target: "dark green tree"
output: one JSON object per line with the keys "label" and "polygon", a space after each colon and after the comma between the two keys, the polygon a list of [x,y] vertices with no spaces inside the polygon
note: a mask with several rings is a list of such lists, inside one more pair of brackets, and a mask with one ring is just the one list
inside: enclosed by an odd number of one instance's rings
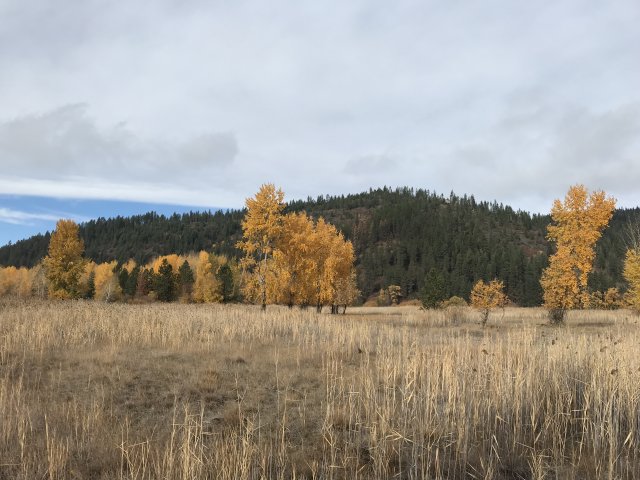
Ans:
{"label": "dark green tree", "polygon": [[89,275],[87,284],[87,288],[84,297],[86,299],[93,299],[95,296],[95,272],[91,271]]}
{"label": "dark green tree", "polygon": [[165,258],[161,264],[155,277],[155,290],[157,295],[157,299],[164,302],[170,302],[176,300],[177,288],[176,276],[173,271],[173,268]]}
{"label": "dark green tree", "polygon": [[122,291],[125,292],[126,290],[126,286],[129,279],[129,272],[125,268],[121,268],[118,273],[118,283]]}
{"label": "dark green tree", "polygon": [[440,271],[435,268],[431,268],[425,278],[421,298],[422,303],[425,308],[437,308],[440,303],[447,298],[447,293],[444,276]]}
{"label": "dark green tree", "polygon": [[144,268],[146,269],[141,270],[138,276],[137,283],[136,292],[136,296],[141,297],[147,296],[153,289],[155,281],[155,276],[152,270]]}
{"label": "dark green tree", "polygon": [[216,276],[220,284],[224,303],[229,302],[234,300],[234,284],[233,273],[231,268],[228,263],[224,263],[218,270]]}
{"label": "dark green tree", "polygon": [[123,289],[124,294],[131,297],[135,296],[137,289],[138,280],[140,273],[140,267],[136,265],[128,275],[128,277],[125,283],[125,287]]}
{"label": "dark green tree", "polygon": [[195,281],[195,277],[192,269],[186,259],[179,268],[178,273],[178,283],[181,295],[191,295],[193,285]]}

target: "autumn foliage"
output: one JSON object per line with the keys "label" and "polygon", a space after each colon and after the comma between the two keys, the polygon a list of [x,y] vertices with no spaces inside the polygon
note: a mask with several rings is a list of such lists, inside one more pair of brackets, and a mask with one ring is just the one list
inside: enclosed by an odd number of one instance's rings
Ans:
{"label": "autumn foliage", "polygon": [[80,296],[79,283],[85,268],[85,262],[82,256],[84,251],[84,243],[79,237],[78,225],[71,220],[58,220],[56,229],[51,236],[48,253],[43,262],[49,284],[49,297],[61,299],[70,298],[76,298]]}
{"label": "autumn foliage", "polygon": [[628,288],[626,298],[630,307],[637,312],[640,312],[640,248],[632,247],[627,251],[624,266],[624,276],[628,284]]}
{"label": "autumn foliage", "polygon": [[588,277],[592,269],[595,256],[595,245],[609,221],[615,207],[615,200],[611,197],[607,197],[604,191],[596,191],[589,194],[585,186],[577,185],[570,188],[563,202],[555,199],[551,213],[553,222],[548,228],[547,238],[556,244],[556,252],[549,258],[549,267],[544,270],[541,280],[545,307],[549,309],[552,321],[561,322],[566,311],[570,309],[587,307],[590,303],[590,295],[587,288]]}
{"label": "autumn foliage", "polygon": [[480,311],[482,315],[482,326],[486,325],[491,310],[497,308],[504,308],[508,300],[504,290],[504,285],[502,281],[497,280],[493,280],[487,283],[480,279],[474,286],[470,295],[470,302],[472,307]]}
{"label": "autumn foliage", "polygon": [[335,313],[339,304],[345,308],[359,295],[355,285],[354,254],[353,246],[335,227],[321,218],[315,221],[303,213],[284,214],[283,192],[271,184],[264,184],[254,198],[247,199],[247,213],[243,222],[243,240],[237,244],[245,255],[241,263],[245,273],[243,281],[245,298],[265,307],[269,303],[306,306],[313,305],[319,310],[325,305],[330,305]]}

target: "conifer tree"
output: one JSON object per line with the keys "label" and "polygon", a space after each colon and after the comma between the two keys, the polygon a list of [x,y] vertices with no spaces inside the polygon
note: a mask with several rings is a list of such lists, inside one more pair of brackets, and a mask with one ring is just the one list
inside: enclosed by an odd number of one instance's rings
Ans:
{"label": "conifer tree", "polygon": [[195,279],[193,271],[188,261],[184,260],[178,271],[178,281],[179,287],[181,294],[190,297]]}
{"label": "conifer tree", "polygon": [[431,268],[425,278],[421,300],[424,308],[434,308],[438,307],[440,303],[446,299],[445,279],[441,272],[435,268]]}
{"label": "conifer tree", "polygon": [[85,299],[89,299],[90,300],[94,298],[96,289],[95,286],[95,271],[91,271],[89,274],[87,284],[87,288],[85,294]]}
{"label": "conifer tree", "polygon": [[172,265],[165,258],[158,268],[158,272],[155,278],[155,290],[157,295],[157,299],[164,302],[170,302],[176,299],[176,279],[174,274]]}

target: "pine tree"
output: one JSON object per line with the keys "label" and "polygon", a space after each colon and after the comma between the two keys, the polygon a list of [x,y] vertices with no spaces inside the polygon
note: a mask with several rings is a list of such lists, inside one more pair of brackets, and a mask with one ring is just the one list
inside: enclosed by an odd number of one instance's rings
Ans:
{"label": "pine tree", "polygon": [[181,294],[185,296],[190,297],[195,279],[193,271],[188,261],[184,260],[178,271],[178,281],[179,287]]}
{"label": "pine tree", "polygon": [[233,272],[228,262],[221,265],[217,272],[216,277],[219,283],[223,302],[226,303],[234,300],[234,285]]}
{"label": "pine tree", "polygon": [[421,300],[424,307],[427,308],[437,308],[441,302],[446,299],[446,294],[445,281],[444,277],[440,271],[434,268],[431,268],[425,277]]}
{"label": "pine tree", "polygon": [[159,267],[155,280],[155,290],[157,295],[157,299],[164,302],[170,302],[176,299],[176,279],[173,271],[173,267],[168,263],[167,259],[164,259]]}
{"label": "pine tree", "polygon": [[95,271],[91,271],[88,277],[87,286],[87,288],[85,294],[85,299],[93,299],[95,296],[95,290],[96,292],[95,283]]}

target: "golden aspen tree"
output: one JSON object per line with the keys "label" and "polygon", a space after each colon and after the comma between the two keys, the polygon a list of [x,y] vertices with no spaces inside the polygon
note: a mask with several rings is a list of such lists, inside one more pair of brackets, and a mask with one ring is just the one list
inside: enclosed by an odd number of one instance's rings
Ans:
{"label": "golden aspen tree", "polygon": [[549,258],[549,266],[543,271],[541,282],[545,307],[549,310],[552,322],[559,323],[563,321],[566,310],[588,306],[590,297],[587,286],[589,274],[592,270],[595,257],[595,245],[612,216],[616,200],[608,196],[602,190],[589,193],[583,185],[575,185],[570,188],[563,202],[555,199],[551,212],[553,223],[548,226],[547,239],[556,243],[556,252]]}
{"label": "golden aspen tree", "polygon": [[308,238],[309,246],[309,253],[313,263],[311,274],[309,281],[309,296],[315,304],[318,312],[320,312],[325,301],[330,298],[332,293],[329,288],[328,282],[330,275],[327,271],[327,267],[330,267],[329,259],[331,255],[332,244],[336,233],[335,227],[328,223],[321,217],[316,222],[313,234]]}
{"label": "golden aspen tree", "polygon": [[313,234],[313,221],[304,213],[292,213],[285,216],[283,220],[283,230],[273,257],[273,267],[271,271],[273,275],[272,286],[268,296],[276,303],[281,303],[290,306],[308,304],[311,300],[308,294],[309,290],[306,285],[313,272],[314,264],[309,254],[310,246],[308,240]]}
{"label": "golden aspen tree", "polygon": [[309,246],[309,253],[313,263],[310,270],[309,295],[315,303],[318,312],[322,311],[322,306],[327,304],[332,306],[332,312],[337,312],[337,305],[336,301],[338,284],[342,279],[348,279],[352,273],[354,258],[353,246],[334,226],[326,222],[323,218],[319,218],[315,225],[313,234],[308,238]]}
{"label": "golden aspen tree", "polygon": [[[182,263],[184,262],[185,258],[180,256],[176,254],[171,254],[158,257],[153,261],[151,267],[154,273],[159,273],[160,267],[165,259],[171,266],[174,272],[177,272]],[[135,267],[135,263],[133,260],[129,260],[123,267],[130,272]]]}
{"label": "golden aspen tree", "polygon": [[193,286],[192,298],[195,302],[202,303],[220,303],[223,299],[220,290],[220,285],[216,277],[213,265],[211,261],[211,257],[206,251],[201,251],[198,256],[195,269],[195,282]]}
{"label": "golden aspen tree", "polygon": [[37,265],[30,269],[31,283],[32,290],[31,294],[37,298],[42,299],[46,297],[48,288],[47,281],[45,273],[45,269],[41,261]]}
{"label": "golden aspen tree", "polygon": [[335,298],[336,310],[335,314],[339,312],[337,307],[342,306],[343,308],[342,314],[346,314],[346,310],[348,306],[353,304],[360,295],[360,292],[357,286],[356,275],[355,269],[352,268],[350,274],[346,277],[340,277],[336,282],[336,296]]}
{"label": "golden aspen tree", "polygon": [[503,282],[496,279],[488,283],[480,279],[474,286],[470,295],[470,303],[472,307],[480,311],[482,318],[482,325],[485,326],[488,320],[489,316],[491,310],[497,308],[504,308],[508,300],[504,290],[504,286]]}
{"label": "golden aspen tree", "polygon": [[4,268],[0,268],[0,296],[6,296],[10,293],[12,284],[11,273],[11,269],[16,267],[6,267]]}
{"label": "golden aspen tree", "polygon": [[117,278],[115,271],[117,265],[117,261],[113,261],[96,265],[94,269],[94,273],[95,293],[94,298],[98,300],[102,300],[108,302],[114,300],[120,293]]}
{"label": "golden aspen tree", "polygon": [[636,248],[632,247],[627,250],[625,258],[623,275],[628,284],[628,288],[626,296],[627,302],[632,309],[637,312],[640,312],[640,248]]}
{"label": "golden aspen tree", "polygon": [[267,299],[267,286],[271,261],[283,228],[284,195],[281,189],[276,190],[274,184],[263,184],[255,196],[246,200],[247,212],[242,222],[243,238],[237,245],[244,253],[243,266],[249,277],[246,281],[246,297],[260,301],[262,309],[266,309]]}
{"label": "golden aspen tree", "polygon": [[[344,236],[334,228],[335,232],[332,243],[329,257],[326,262],[324,284],[325,282],[325,301],[330,304],[332,313],[338,313],[338,306],[343,305],[346,312],[346,305],[351,303],[356,297],[351,298],[355,291],[351,282],[355,280],[355,271],[353,266],[355,257],[352,243],[344,238]],[[348,291],[341,292],[341,289],[348,289]]]}
{"label": "golden aspen tree", "polygon": [[61,220],[57,222],[56,229],[51,236],[48,253],[43,262],[46,269],[46,274],[49,285],[49,297],[62,299],[69,298],[76,298],[80,296],[79,281],[84,269],[84,260],[82,256],[84,249],[84,242],[80,239],[78,225],[71,220]]}

